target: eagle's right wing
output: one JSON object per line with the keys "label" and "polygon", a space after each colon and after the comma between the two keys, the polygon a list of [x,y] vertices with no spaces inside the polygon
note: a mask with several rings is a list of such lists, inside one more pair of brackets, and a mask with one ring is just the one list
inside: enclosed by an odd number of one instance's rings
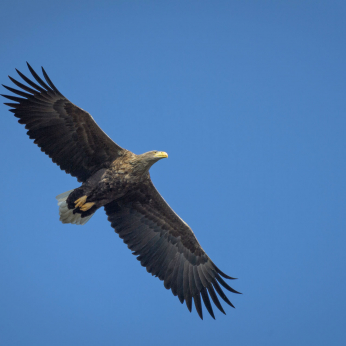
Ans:
{"label": "eagle's right wing", "polygon": [[164,281],[164,285],[167,289],[171,289],[173,294],[178,297],[182,304],[184,301],[191,312],[193,298],[198,315],[203,319],[201,297],[210,315],[215,319],[209,296],[221,312],[225,313],[215,292],[228,304],[233,307],[232,303],[228,299],[222,290],[219,284],[233,293],[239,293],[230,287],[222,278],[233,279],[222,272],[211,260],[201,247],[190,227],[174,212],[161,196],[151,182],[143,185],[135,192],[105,206],[105,210],[111,225],[145,268],[153,275]]}

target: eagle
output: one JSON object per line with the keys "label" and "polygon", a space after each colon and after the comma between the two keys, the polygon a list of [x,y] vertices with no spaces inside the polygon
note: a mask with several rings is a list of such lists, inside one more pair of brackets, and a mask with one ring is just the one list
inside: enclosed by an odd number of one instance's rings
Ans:
{"label": "eagle", "polygon": [[185,303],[191,313],[193,300],[198,315],[203,319],[202,300],[209,314],[215,319],[210,298],[218,309],[225,314],[218,296],[230,306],[234,307],[223,291],[221,286],[231,292],[239,293],[228,285],[224,279],[235,279],[222,272],[208,256],[199,243],[190,227],[171,208],[156,189],[151,180],[149,170],[154,163],[169,156],[166,152],[156,150],[137,155],[119,146],[102,131],[91,115],[71,102],[59,92],[42,67],[42,71],[45,81],[26,63],[36,83],[16,69],[17,73],[28,85],[22,83],[9,76],[10,80],[21,90],[3,85],[9,91],[19,96],[9,95],[0,95],[14,102],[6,103],[20,124],[24,124],[29,138],[63,170],[77,179],[81,186],[57,196],[61,223],[83,225],[103,206],[111,226],[149,273],[163,281],[165,288],[171,290],[174,296],[178,296],[181,303]]}

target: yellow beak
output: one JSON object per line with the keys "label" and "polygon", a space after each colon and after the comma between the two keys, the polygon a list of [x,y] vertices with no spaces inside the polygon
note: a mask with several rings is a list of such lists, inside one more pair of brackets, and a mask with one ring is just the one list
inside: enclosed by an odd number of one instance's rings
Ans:
{"label": "yellow beak", "polygon": [[154,157],[161,158],[168,158],[168,154],[166,152],[160,151],[162,152],[157,152],[154,156]]}

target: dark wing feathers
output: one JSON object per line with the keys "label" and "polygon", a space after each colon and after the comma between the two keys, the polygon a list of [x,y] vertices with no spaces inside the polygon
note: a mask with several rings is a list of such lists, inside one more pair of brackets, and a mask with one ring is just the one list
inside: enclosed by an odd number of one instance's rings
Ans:
{"label": "dark wing feathers", "polygon": [[62,96],[62,95],[59,91],[51,81],[43,67],[42,66],[42,71],[45,79],[49,85],[55,92],[57,94]]}
{"label": "dark wing feathers", "polygon": [[61,94],[51,81],[42,67],[42,71],[46,82],[41,79],[28,63],[28,67],[37,84],[17,70],[19,75],[30,87],[25,85],[10,77],[11,81],[22,90],[18,90],[4,85],[4,87],[20,97],[9,95],[1,95],[16,103],[4,103],[15,109],[10,109],[18,119],[18,123],[24,124],[30,138],[57,164],[64,170],[74,176],[80,181],[84,181],[101,168],[106,168],[120,155],[125,151],[110,139],[99,127],[93,119],[90,114],[73,104]]}
{"label": "dark wing feathers", "polygon": [[203,319],[202,307],[201,302],[200,294],[197,294],[193,297],[194,301],[196,310],[201,319]]}
{"label": "dark wing feathers", "polygon": [[189,226],[176,215],[150,182],[141,186],[138,190],[121,199],[107,204],[105,209],[112,226],[145,268],[153,275],[164,281],[164,286],[172,291],[173,295],[178,296],[181,303],[186,302],[187,307],[191,312],[193,299],[198,315],[202,318],[202,300],[207,310],[213,318],[215,318],[211,303],[211,299],[220,311],[225,314],[216,293],[228,304],[234,307],[222,290],[219,283],[228,290],[234,293],[239,293],[226,284],[222,277],[232,279],[217,268],[201,247]]}

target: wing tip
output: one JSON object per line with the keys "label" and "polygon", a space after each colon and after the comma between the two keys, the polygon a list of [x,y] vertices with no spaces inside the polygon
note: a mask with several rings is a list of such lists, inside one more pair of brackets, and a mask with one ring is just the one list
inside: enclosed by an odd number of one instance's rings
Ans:
{"label": "wing tip", "polygon": [[217,272],[219,274],[223,277],[227,279],[233,280],[237,280],[238,279],[230,276],[229,276],[223,272],[213,263],[213,266],[214,268]]}

